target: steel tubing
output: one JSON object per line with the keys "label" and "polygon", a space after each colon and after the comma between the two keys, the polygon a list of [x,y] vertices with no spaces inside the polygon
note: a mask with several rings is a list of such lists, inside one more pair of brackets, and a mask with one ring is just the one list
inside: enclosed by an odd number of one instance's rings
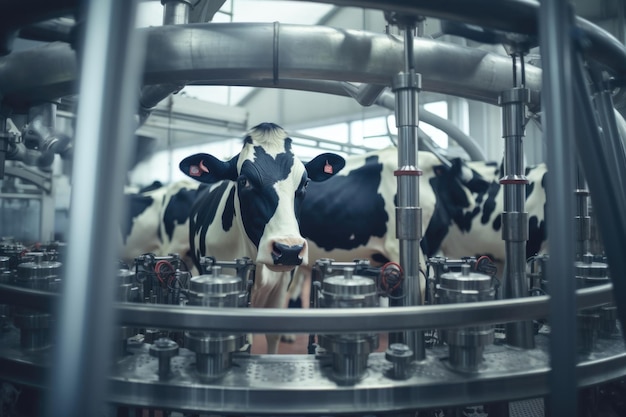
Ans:
{"label": "steel tubing", "polygon": [[[504,210],[502,214],[502,237],[505,241],[505,248],[506,258],[504,276],[505,299],[525,297],[529,295],[526,277],[526,243],[528,239],[528,214],[525,210],[525,192],[528,181],[524,174],[523,151],[524,123],[526,107],[531,92],[525,88],[515,87],[502,93],[500,100],[502,108],[504,148],[504,171],[499,183],[503,185],[504,199]],[[506,331],[507,343],[519,348],[530,349],[534,347],[533,327],[531,321],[520,321],[506,324]]]}
{"label": "steel tubing", "polygon": [[[397,177],[398,199],[396,210],[396,235],[399,239],[400,261],[404,274],[404,278],[402,282],[403,306],[416,306],[422,304],[422,298],[420,280],[420,247],[419,243],[422,237],[422,214],[419,205],[419,176],[421,172],[418,168],[418,93],[421,88],[421,76],[415,72],[413,50],[413,25],[407,24],[404,28],[404,71],[399,72],[392,80],[392,86],[396,99],[395,113],[398,132],[398,170],[394,173]],[[420,331],[405,331],[404,342],[413,353],[413,358],[417,360],[423,360],[426,356],[423,335]]]}
{"label": "steel tubing", "polygon": [[[403,45],[396,38],[376,33],[316,26],[232,23],[219,24],[171,25],[142,29],[149,36],[144,71],[144,84],[185,83],[190,80],[199,85],[254,85],[276,87],[283,81],[298,79],[347,81],[388,85],[393,76],[403,69]],[[476,49],[418,37],[414,40],[415,56],[415,70],[423,76],[422,89],[496,104],[499,93],[513,84],[509,60],[505,57]],[[75,83],[77,74],[74,51],[67,44],[53,43],[38,48],[17,52],[0,59],[0,93],[8,105],[23,105],[30,102],[48,100],[75,93]],[[532,93],[531,104],[538,108],[541,77],[541,69],[529,65],[526,69],[528,86]]]}
{"label": "steel tubing", "polygon": [[[440,305],[396,308],[392,309],[359,309],[355,311],[344,309],[322,309],[298,310],[270,309],[209,309],[201,307],[117,303],[114,307],[121,324],[161,328],[174,328],[187,330],[233,332],[300,332],[309,333],[322,332],[339,333],[358,329],[363,332],[382,331],[396,331],[408,328],[422,329],[458,327],[470,324],[493,324],[522,319],[540,318],[547,316],[549,296],[449,305]],[[13,304],[48,311],[53,309],[59,294],[8,285],[0,283],[0,303]],[[577,310],[592,307],[612,302],[612,284],[577,290]]]}
{"label": "steel tubing", "polygon": [[548,276],[552,300],[549,317],[551,328],[550,359],[551,369],[549,376],[551,392],[548,404],[548,414],[576,416],[576,349],[576,319],[574,269],[574,199],[575,181],[574,149],[570,139],[575,136],[574,120],[581,115],[574,111],[574,90],[581,87],[576,85],[573,76],[574,54],[572,34],[573,16],[571,5],[567,0],[554,0],[541,3],[540,26],[541,55],[544,70],[543,85],[544,133],[547,145],[547,164],[550,170],[550,184],[547,188],[547,216],[550,220],[547,230],[548,236],[558,237],[558,244],[551,245],[548,266]]}
{"label": "steel tubing", "polygon": [[[242,333],[248,332],[265,333],[329,333],[395,331],[414,329],[448,328],[482,324],[494,324],[518,320],[547,317],[549,296],[538,296],[518,299],[483,302],[463,303],[452,305],[433,305],[382,309],[378,308],[342,309],[337,308],[319,309],[247,309],[228,308],[214,309],[191,306],[129,304],[117,303],[115,309],[121,325],[219,332]],[[612,302],[611,294],[612,286],[608,284],[578,290],[578,310]]]}
{"label": "steel tubing", "polygon": [[577,106],[576,131],[575,140],[582,168],[585,174],[590,191],[591,199],[601,235],[603,239],[613,283],[615,287],[614,295],[617,306],[618,316],[622,324],[626,323],[626,282],[622,278],[626,273],[626,259],[623,255],[623,249],[626,245],[626,218],[623,214],[626,210],[626,202],[618,180],[615,177],[616,168],[614,165],[615,157],[608,152],[593,115],[594,109],[590,99],[590,94],[586,87],[586,75],[580,58],[574,67],[575,83],[574,96]]}
{"label": "steel tubing", "polygon": [[[509,0],[502,2],[487,0],[446,0],[433,2],[432,0],[315,0],[319,3],[330,3],[340,7],[359,7],[369,9],[379,9],[388,11],[417,14],[442,19],[459,21],[492,29],[523,34],[537,35],[540,24],[539,20],[540,2],[529,0]],[[576,25],[582,32],[591,46],[585,50],[587,57],[594,59],[603,64],[618,75],[626,71],[626,50],[621,42],[602,28],[578,16],[575,20]]]}

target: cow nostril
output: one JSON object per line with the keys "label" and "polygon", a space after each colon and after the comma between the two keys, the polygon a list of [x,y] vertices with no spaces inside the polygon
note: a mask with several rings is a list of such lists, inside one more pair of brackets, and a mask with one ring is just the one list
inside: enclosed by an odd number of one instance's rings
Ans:
{"label": "cow nostril", "polygon": [[280,258],[278,257],[282,256],[282,251],[280,246],[285,246],[281,244],[277,244],[275,241],[272,246],[272,256],[275,258]]}
{"label": "cow nostril", "polygon": [[272,243],[272,258],[275,265],[299,265],[302,263],[303,257],[302,253],[304,248],[304,244],[292,245],[288,245],[277,242]]}

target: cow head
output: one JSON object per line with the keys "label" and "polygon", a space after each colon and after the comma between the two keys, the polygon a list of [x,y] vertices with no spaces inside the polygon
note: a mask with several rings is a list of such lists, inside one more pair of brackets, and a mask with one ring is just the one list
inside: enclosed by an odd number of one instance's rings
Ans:
{"label": "cow head", "polygon": [[256,262],[264,264],[274,271],[287,271],[303,263],[308,264],[308,250],[306,241],[301,235],[299,228],[299,214],[300,204],[306,193],[306,188],[309,181],[324,181],[342,169],[345,164],[343,157],[330,153],[323,153],[304,165],[293,153],[290,139],[282,128],[272,123],[263,123],[252,128],[244,140],[243,148],[240,153],[228,161],[221,161],[209,154],[198,154],[185,158],[180,164],[181,170],[189,176],[202,182],[211,183],[221,180],[235,181],[235,216],[245,234],[242,238],[247,238],[254,253],[236,255],[256,257]]}

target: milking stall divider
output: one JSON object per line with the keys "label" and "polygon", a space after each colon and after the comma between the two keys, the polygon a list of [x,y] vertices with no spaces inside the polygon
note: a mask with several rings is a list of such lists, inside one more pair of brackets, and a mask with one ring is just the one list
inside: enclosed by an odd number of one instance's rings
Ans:
{"label": "milking stall divider", "polygon": [[[494,403],[508,403],[546,396],[548,409],[575,416],[577,390],[625,376],[626,358],[621,329],[626,319],[626,259],[621,252],[626,245],[626,197],[622,185],[626,160],[620,138],[625,138],[624,119],[614,108],[610,86],[626,74],[626,49],[603,30],[574,15],[567,0],[545,2],[465,0],[452,1],[338,0],[327,3],[383,10],[388,23],[401,29],[405,38],[328,27],[279,24],[188,24],[189,1],[164,1],[164,26],[134,30],[137,1],[97,0],[87,6],[84,42],[75,50],[66,43],[53,43],[0,57],[0,86],[5,106],[34,105],[79,92],[72,187],[72,208],[79,216],[71,216],[62,287],[57,289],[60,263],[35,258],[16,267],[3,257],[0,303],[15,306],[14,329],[0,334],[0,379],[45,389],[48,416],[96,415],[105,402],[121,409],[148,408],[223,415],[284,415],[401,414],[416,410]],[[317,308],[306,310],[245,310],[249,264],[244,260],[216,262],[198,279],[191,279],[188,306],[137,303],[132,272],[116,271],[116,230],[108,225],[119,224],[124,169],[111,169],[127,159],[129,143],[136,126],[136,91],[141,91],[141,110],[146,113],[165,97],[189,83],[209,85],[237,85],[304,90],[354,97],[362,105],[376,104],[394,109],[398,128],[397,225],[405,296],[395,308],[377,309],[375,281],[358,273],[363,265],[322,260],[315,264],[321,278],[315,291]],[[419,200],[418,95],[422,89],[501,105],[505,145],[503,235],[507,257],[502,299],[495,299],[494,282],[460,262],[457,269],[445,267],[437,277],[438,304],[422,305],[419,281],[419,243],[422,236]],[[538,259],[539,273],[530,277],[550,294],[529,297],[524,246],[528,237],[522,141],[527,110],[542,113],[550,176],[548,196],[548,236],[555,237],[548,257]],[[426,16],[443,19],[480,37],[477,25],[497,34],[512,58],[412,35]],[[322,348],[314,355],[252,355],[237,351],[246,333],[316,333]],[[16,14],[15,25],[25,25],[75,7],[72,1],[49,2],[40,12],[12,9],[13,1],[0,2],[0,15]],[[185,349],[165,338],[142,344],[132,338],[134,328],[175,330],[187,333]],[[590,193],[608,263],[589,254],[590,224],[587,197]],[[378,332],[403,332],[385,353],[371,353]],[[534,43],[541,46],[542,68],[524,64],[524,55]],[[506,323],[507,345],[493,345],[494,325]],[[425,332],[436,329],[447,343],[426,348]],[[550,336],[534,333],[533,320],[549,318]],[[239,274],[226,278],[221,267],[234,268]],[[83,54],[83,66],[78,70],[74,53]],[[114,365],[101,358],[116,356]],[[310,51],[324,51],[324,60]],[[59,334],[50,334],[57,320]]]}

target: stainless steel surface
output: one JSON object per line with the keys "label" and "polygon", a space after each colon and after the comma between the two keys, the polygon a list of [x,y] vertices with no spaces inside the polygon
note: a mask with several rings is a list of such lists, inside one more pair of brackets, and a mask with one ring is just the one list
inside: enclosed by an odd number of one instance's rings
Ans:
{"label": "stainless steel surface", "polygon": [[[113,306],[121,324],[148,327],[180,328],[187,330],[200,330],[269,333],[314,333],[325,332],[338,333],[358,329],[365,332],[376,331],[396,331],[408,328],[425,329],[447,327],[456,327],[470,323],[481,324],[494,324],[521,319],[530,319],[547,317],[549,296],[538,296],[512,300],[502,300],[446,306],[441,305],[409,307],[400,307],[392,309],[365,308],[352,311],[345,309],[292,309],[287,312],[283,309],[241,309],[227,308],[215,310],[191,306],[158,305],[118,303]],[[49,311],[54,307],[58,294],[4,284],[0,284],[0,303],[13,304]],[[577,291],[577,308],[581,309],[605,304],[613,301],[613,287],[611,283]]]}
{"label": "stainless steel surface", "polygon": [[[145,65],[145,79],[147,84],[182,83],[192,79],[195,84],[255,85],[265,82],[267,87],[277,87],[282,82],[296,79],[348,81],[389,85],[391,78],[403,68],[403,45],[397,39],[381,34],[316,26],[278,25],[269,24],[256,23],[252,24],[218,24],[171,25],[145,29],[148,38],[147,55]],[[415,55],[415,70],[423,76],[422,88],[427,91],[439,92],[496,104],[498,95],[511,85],[510,61],[502,56],[475,49],[422,38],[414,39]],[[76,68],[74,51],[66,44],[54,43],[30,50],[16,52],[0,59],[0,88],[6,103],[45,100],[75,93]],[[527,70],[527,85],[531,90],[533,104],[538,106],[541,77],[541,69],[528,65]],[[350,54],[345,53],[345,46],[350,44]]]}
{"label": "stainless steel surface", "polygon": [[[185,332],[185,342],[188,348],[196,354],[196,370],[203,378],[210,379],[218,377],[225,373],[232,366],[232,353],[242,348],[245,343],[245,335],[241,334],[206,332]],[[189,297],[189,304],[214,309],[228,307],[233,308],[246,307],[247,295],[242,289],[242,278],[238,276],[233,276],[222,274],[222,265],[211,265],[211,275],[202,275],[191,278]],[[235,261],[242,266],[247,263]]]}
{"label": "stainless steel surface", "polygon": [[548,413],[575,416],[577,408],[576,397],[576,355],[571,346],[576,346],[576,316],[573,274],[575,237],[572,226],[574,215],[574,150],[571,140],[575,136],[574,125],[577,115],[574,109],[574,90],[583,86],[576,86],[573,75],[574,59],[574,42],[571,35],[573,26],[571,4],[566,0],[557,0],[541,3],[539,18],[542,66],[544,70],[542,95],[544,116],[544,134],[547,144],[547,164],[550,171],[550,182],[557,185],[546,189],[547,209],[546,217],[551,220],[547,226],[547,236],[558,237],[560,243],[551,245],[547,271],[550,282],[550,292],[553,299],[550,305],[550,318],[552,337],[550,346],[551,368],[549,379],[552,390],[548,405]]}
{"label": "stainless steel surface", "polygon": [[[417,73],[415,53],[413,32],[416,22],[409,16],[405,17],[385,15],[391,24],[397,24],[404,34],[404,55],[403,69],[392,78],[392,90],[395,95],[395,106],[396,126],[398,130],[398,168],[394,174],[397,178],[396,226],[396,235],[399,241],[399,259],[404,278],[401,282],[401,295],[400,306],[417,306],[423,304],[420,269],[420,258],[421,254],[419,243],[422,237],[421,222],[421,210],[419,206],[419,178],[420,174],[418,156],[418,94],[421,89],[421,74]],[[410,330],[404,332],[403,341],[413,353],[413,359],[420,360],[425,359],[425,349],[422,331]]]}
{"label": "stainless steel surface", "polygon": [[162,0],[163,7],[163,25],[176,24],[184,24],[189,23],[190,10],[192,6],[190,1],[186,0]]}
{"label": "stainless steel surface", "polygon": [[[490,0],[461,0],[441,2],[433,2],[429,0],[316,0],[321,3],[331,3],[337,6],[349,6],[378,9],[388,11],[408,13],[458,21],[494,29],[532,35],[536,35],[540,29],[540,3],[532,0],[509,0],[505,2],[494,2]],[[626,51],[622,43],[608,32],[596,25],[582,18],[576,18],[575,23],[584,34],[585,40],[590,46],[584,49],[587,57],[597,60],[616,73],[626,72]]]}
{"label": "stainless steel surface", "polygon": [[[139,407],[204,412],[229,415],[271,414],[276,415],[303,415],[368,414],[506,400],[513,400],[543,396],[549,393],[547,381],[548,370],[547,337],[541,334],[537,339],[537,348],[524,351],[503,346],[490,346],[485,351],[485,368],[478,373],[453,372],[447,364],[445,348],[429,350],[426,361],[412,364],[407,371],[408,377],[404,380],[393,379],[391,373],[394,365],[381,353],[370,354],[366,373],[363,379],[353,386],[343,386],[329,378],[331,370],[327,362],[317,359],[312,355],[257,355],[235,354],[233,360],[236,365],[218,380],[206,381],[193,370],[194,354],[181,348],[179,354],[171,359],[172,377],[165,381],[159,381],[157,359],[149,355],[149,346],[135,347],[132,355],[123,358],[113,366],[110,377],[111,387],[109,399],[112,403]],[[26,355],[17,348],[17,335],[3,333],[0,345],[0,371],[6,380],[38,385],[43,371],[50,364],[49,352],[43,351]],[[580,386],[587,386],[623,376],[626,372],[626,358],[623,343],[618,339],[600,341],[593,357],[585,359],[578,365],[579,379],[575,382]]]}
{"label": "stainless steel surface", "polygon": [[[400,307],[387,309],[363,308],[355,310],[345,309],[292,309],[287,312],[283,309],[237,309],[227,308],[216,310],[191,306],[187,307],[164,305],[157,306],[144,305],[116,304],[120,324],[198,330],[269,333],[339,333],[357,330],[361,332],[384,331],[400,331],[406,329],[423,329],[456,327],[468,324],[494,324],[523,319],[547,317],[549,296],[538,296],[519,299],[457,304],[450,306],[438,305],[430,306]],[[612,301],[612,285],[604,285],[578,290],[578,308],[585,308],[604,304]],[[21,291],[32,295],[33,290],[27,291]],[[0,286],[1,291],[8,286]]]}
{"label": "stainless steel surface", "polygon": [[[494,342],[493,326],[468,326],[468,327],[440,330],[442,339],[449,347],[449,365],[455,370],[461,372],[478,372],[483,365],[483,354],[485,347]],[[485,274],[470,272],[470,264],[463,264],[460,272],[448,272],[441,275],[437,290],[437,298],[441,304],[453,304],[461,302],[475,302],[495,299],[495,290],[493,278]]]}
{"label": "stainless steel surface", "polygon": [[591,227],[591,219],[589,209],[589,193],[580,164],[576,164],[576,189],[575,191],[576,205],[575,213],[576,243],[575,260],[581,261],[584,255],[590,253]]}
{"label": "stainless steel surface", "polygon": [[[528,181],[524,174],[524,163],[523,140],[525,129],[526,106],[530,98],[530,91],[523,86],[514,85],[511,89],[504,91],[499,99],[502,107],[502,126],[504,142],[504,171],[499,183],[503,186],[504,200],[504,209],[502,215],[502,237],[505,241],[505,270],[503,274],[503,287],[504,297],[508,299],[525,297],[529,295],[529,291],[526,275],[526,243],[528,239],[528,214],[525,209],[526,188]],[[533,324],[529,321],[506,323],[506,337],[507,343],[520,348],[528,349],[533,348]]]}
{"label": "stainless steel surface", "polygon": [[73,167],[71,204],[73,216],[69,219],[68,248],[63,290],[63,302],[59,308],[55,350],[47,395],[46,415],[68,417],[98,414],[105,397],[106,378],[114,335],[112,303],[114,292],[115,260],[117,256],[118,229],[110,226],[120,224],[122,209],[122,191],[134,127],[133,117],[143,55],[145,49],[135,29],[137,1],[126,2],[99,0],[87,3],[84,39],[80,49],[81,74],[79,90],[81,97],[77,113]]}
{"label": "stainless steel surface", "polygon": [[[342,384],[349,385],[356,383],[363,378],[367,365],[369,355],[378,348],[379,341],[378,334],[367,334],[346,333],[337,335],[317,335],[319,346],[324,350],[324,355],[329,357],[332,365],[332,378]],[[325,308],[330,308],[334,307],[356,309],[378,305],[378,298],[375,281],[370,278],[353,274],[355,268],[345,267],[343,276],[335,276],[325,277],[321,283],[322,287],[317,299],[320,307]]]}

